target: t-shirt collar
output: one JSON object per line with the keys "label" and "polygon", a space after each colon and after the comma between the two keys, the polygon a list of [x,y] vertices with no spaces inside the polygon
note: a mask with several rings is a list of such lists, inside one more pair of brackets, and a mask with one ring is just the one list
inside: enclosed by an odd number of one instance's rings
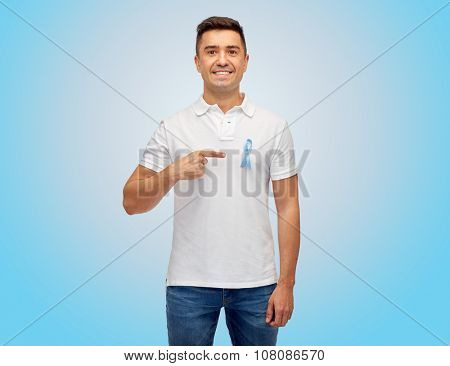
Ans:
{"label": "t-shirt collar", "polygon": [[[216,106],[218,107],[217,104],[211,105],[206,102],[203,97],[203,92],[198,99],[193,105],[194,110],[197,116],[200,116],[207,112],[211,107]],[[242,110],[247,116],[252,117],[255,111],[255,107],[253,103],[248,98],[246,93],[240,93],[244,95],[244,98],[241,104],[242,105],[235,106],[231,109],[242,109]]]}

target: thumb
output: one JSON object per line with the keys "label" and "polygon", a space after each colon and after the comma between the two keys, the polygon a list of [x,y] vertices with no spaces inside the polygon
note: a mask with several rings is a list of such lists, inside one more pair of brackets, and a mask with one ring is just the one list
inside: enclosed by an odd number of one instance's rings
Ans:
{"label": "thumb", "polygon": [[266,322],[270,322],[272,318],[274,311],[274,306],[273,302],[272,297],[269,299],[268,306],[266,312]]}

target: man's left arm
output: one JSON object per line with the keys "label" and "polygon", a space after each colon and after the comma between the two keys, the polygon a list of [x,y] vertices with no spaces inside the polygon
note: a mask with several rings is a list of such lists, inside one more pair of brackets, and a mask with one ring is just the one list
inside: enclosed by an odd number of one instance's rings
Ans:
{"label": "man's left arm", "polygon": [[295,275],[300,246],[300,217],[298,197],[298,175],[279,180],[273,180],[272,184],[278,219],[278,234],[280,261],[280,274],[277,286],[270,297],[266,314],[266,321],[269,325],[277,327],[285,326],[291,317],[294,307],[293,289],[295,282]]}

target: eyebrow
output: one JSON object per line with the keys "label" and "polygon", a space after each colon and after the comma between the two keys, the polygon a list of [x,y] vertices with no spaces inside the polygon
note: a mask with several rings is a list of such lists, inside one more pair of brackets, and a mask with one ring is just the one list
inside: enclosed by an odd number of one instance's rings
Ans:
{"label": "eyebrow", "polygon": [[[204,47],[204,50],[213,49],[219,48],[219,46],[217,45],[208,45]],[[225,47],[228,49],[240,49],[240,47],[236,45],[230,45]]]}

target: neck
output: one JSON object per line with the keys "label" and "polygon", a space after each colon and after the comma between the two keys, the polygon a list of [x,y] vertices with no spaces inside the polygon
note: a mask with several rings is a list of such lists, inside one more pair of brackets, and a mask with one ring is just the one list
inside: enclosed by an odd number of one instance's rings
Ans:
{"label": "neck", "polygon": [[221,110],[225,113],[236,105],[240,105],[244,99],[244,95],[240,93],[239,88],[231,91],[218,93],[214,91],[204,88],[203,98],[208,104],[212,105],[217,104]]}

